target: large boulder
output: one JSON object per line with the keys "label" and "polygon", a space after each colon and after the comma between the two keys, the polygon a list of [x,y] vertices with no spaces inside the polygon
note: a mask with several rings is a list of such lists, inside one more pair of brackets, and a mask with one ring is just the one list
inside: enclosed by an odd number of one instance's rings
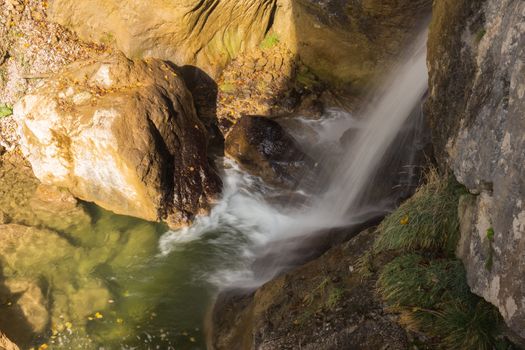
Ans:
{"label": "large boulder", "polygon": [[462,238],[458,253],[466,268],[468,281],[472,291],[497,306],[509,326],[525,339],[525,173],[523,165],[525,161],[525,64],[525,2],[518,0],[496,0],[472,1],[443,0],[434,2],[434,12],[429,41],[430,93],[427,110],[432,125],[433,139],[439,163],[451,167],[457,179],[476,196],[472,198],[464,198],[461,205]]}
{"label": "large boulder", "polygon": [[234,159],[243,167],[251,173],[260,177],[269,183],[291,187],[296,187],[307,178],[315,164],[306,154],[302,152],[297,142],[275,121],[267,117],[255,116],[242,116],[227,134],[225,142],[225,154]]}
{"label": "large boulder", "polygon": [[197,214],[205,212],[220,189],[220,180],[209,163],[207,155],[207,134],[195,111],[192,98],[175,68],[161,60],[132,61],[121,55],[101,56],[94,60],[77,62],[46,82],[38,89],[15,105],[14,114],[19,126],[22,150],[29,161],[37,178],[43,183],[66,188],[78,198],[95,203],[116,213],[133,216],[152,221],[164,220],[173,227],[185,225]]}
{"label": "large boulder", "polygon": [[268,29],[272,24],[273,17],[277,7],[277,0],[249,1],[227,0],[223,1],[211,0],[182,0],[174,1],[156,0],[148,1],[136,0],[128,1],[110,0],[88,1],[55,0],[50,2],[50,18],[68,27],[73,28],[82,39],[113,45],[124,52],[128,57],[137,58],[150,56],[170,60],[180,65],[195,65],[204,69],[213,76],[232,58],[244,50],[255,47],[262,41]]}

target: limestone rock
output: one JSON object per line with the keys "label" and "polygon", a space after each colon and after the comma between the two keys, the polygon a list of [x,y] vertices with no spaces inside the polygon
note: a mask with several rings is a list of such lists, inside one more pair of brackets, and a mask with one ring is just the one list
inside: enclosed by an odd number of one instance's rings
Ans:
{"label": "limestone rock", "polygon": [[[363,1],[335,0],[325,1],[303,0],[193,0],[173,1],[155,0],[146,2],[138,0],[123,1],[113,0],[83,1],[66,0],[54,0],[50,5],[50,19],[74,30],[82,39],[112,45],[125,52],[129,58],[156,57],[170,60],[179,65],[194,65],[202,69],[215,78],[228,62],[240,54],[278,41],[282,43],[325,80],[350,83],[356,88],[361,88],[377,73],[387,68],[385,63],[397,54],[414,27],[430,12],[431,0],[369,0]],[[265,42],[268,37],[273,39]]]}
{"label": "limestone rock", "polygon": [[174,227],[184,226],[197,214],[205,212],[220,189],[220,181],[207,160],[207,133],[197,117],[191,96],[175,68],[160,60],[132,61],[121,55],[112,55],[73,64],[15,105],[14,114],[18,122],[22,148],[38,179],[45,184],[67,188],[74,196],[97,204],[116,213],[133,216],[153,221],[164,220]]}
{"label": "limestone rock", "polygon": [[302,152],[294,139],[275,121],[266,117],[254,116],[244,116],[239,119],[228,134],[225,141],[225,153],[253,174],[259,176],[269,183],[291,186],[297,186],[315,166],[308,156]]}
{"label": "limestone rock", "polygon": [[248,1],[228,0],[223,1],[211,0],[198,1],[192,0],[166,1],[162,0],[144,1],[123,1],[115,0],[86,1],[56,0],[50,4],[49,14],[51,19],[76,31],[82,39],[113,45],[132,58],[153,57],[170,60],[179,65],[196,65],[214,76],[233,57],[244,50],[255,47],[261,42],[272,23],[273,14],[276,12],[277,0]]}
{"label": "limestone rock", "polygon": [[525,174],[523,165],[525,161],[525,119],[523,115],[525,108],[525,2],[518,0],[486,0],[481,2],[444,0],[434,2],[434,15],[429,41],[430,95],[426,108],[432,125],[433,141],[440,164],[451,166],[457,179],[478,197],[463,203],[462,228],[462,243],[458,252],[466,267],[469,284],[474,292],[497,306],[509,326],[525,339]]}

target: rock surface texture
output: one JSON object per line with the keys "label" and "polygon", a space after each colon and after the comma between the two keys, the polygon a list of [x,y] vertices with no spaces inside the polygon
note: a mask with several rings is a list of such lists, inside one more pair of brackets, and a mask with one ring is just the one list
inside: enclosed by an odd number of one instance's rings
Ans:
{"label": "rock surface texture", "polygon": [[85,40],[114,45],[131,58],[154,57],[170,60],[180,65],[190,64],[203,68],[213,75],[233,57],[245,50],[257,46],[263,39],[272,22],[277,6],[277,0],[240,1],[236,0],[205,0],[201,1],[191,0],[168,1],[160,0],[146,1],[124,1],[115,0],[83,1],[55,0],[50,3],[50,17],[57,22],[73,29]]}
{"label": "rock surface texture", "polygon": [[384,312],[374,293],[375,281],[371,278],[365,278],[357,272],[358,258],[373,243],[374,231],[370,230],[360,234],[348,242],[331,249],[321,257],[299,268],[277,278],[260,287],[253,295],[245,296],[225,293],[220,297],[214,309],[212,322],[214,328],[210,337],[215,349],[243,350],[250,349],[309,349],[313,350],[342,349],[368,350],[387,349],[405,349],[409,347],[407,335],[394,319]]}
{"label": "rock surface texture", "polygon": [[52,0],[50,4],[50,18],[55,21],[75,31],[82,39],[113,45],[132,58],[151,56],[170,60],[179,65],[196,65],[215,78],[228,62],[242,53],[258,47],[267,39],[266,44],[276,41],[283,43],[318,74],[328,80],[355,84],[360,86],[379,70],[386,68],[385,63],[397,54],[419,19],[430,12],[430,0],[370,0],[364,1],[334,0],[324,1],[302,0],[195,0],[173,1],[156,0],[147,2],[136,0],[123,2],[116,0],[83,1],[67,0]]}
{"label": "rock surface texture", "polygon": [[499,0],[469,1],[443,0],[434,3],[434,15],[429,42],[430,94],[427,109],[431,122],[436,153],[440,162],[449,166],[459,181],[465,185],[476,197],[463,199],[460,208],[462,216],[462,238],[458,253],[465,265],[469,284],[473,292],[497,306],[510,328],[525,339],[525,247],[525,156],[525,2],[518,0]]}
{"label": "rock surface texture", "polygon": [[225,142],[225,153],[253,174],[259,176],[269,183],[295,187],[311,172],[314,165],[310,158],[302,152],[296,141],[275,121],[265,117],[255,116],[244,116],[239,119],[227,136]]}
{"label": "rock surface texture", "polygon": [[133,216],[153,221],[164,220],[173,227],[185,225],[196,215],[207,210],[210,202],[220,190],[220,181],[208,162],[207,153],[207,133],[197,117],[192,99],[176,69],[160,60],[132,61],[120,55],[106,55],[93,60],[77,62],[46,82],[37,90],[23,98],[14,108],[14,115],[18,123],[22,149],[38,179],[44,183],[67,188],[76,197],[95,203],[116,213]]}

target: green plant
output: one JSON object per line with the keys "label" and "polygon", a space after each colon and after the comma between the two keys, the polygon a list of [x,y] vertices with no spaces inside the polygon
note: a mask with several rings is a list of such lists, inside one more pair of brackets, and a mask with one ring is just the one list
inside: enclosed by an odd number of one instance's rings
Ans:
{"label": "green plant", "polygon": [[421,250],[426,250],[431,252],[444,251],[452,255],[456,247],[459,237],[459,220],[457,212],[457,208],[459,197],[466,192],[452,177],[440,177],[434,169],[427,176],[427,183],[419,188],[414,196],[401,205],[397,210],[384,219],[379,228],[380,235],[374,245],[374,249],[379,252],[390,250],[406,253]]}
{"label": "green plant", "polygon": [[335,287],[330,290],[326,304],[327,307],[331,310],[335,309],[335,308],[342,299],[344,294],[344,290],[340,288]]}
{"label": "green plant", "polygon": [[460,261],[456,259],[429,259],[417,254],[408,254],[395,259],[385,266],[380,274],[377,285],[379,294],[391,309],[401,314],[400,322],[409,329],[423,332],[430,336],[435,338],[440,349],[455,349],[459,350],[492,349],[497,345],[507,349],[512,345],[500,336],[503,322],[498,312],[494,307],[470,292],[467,284],[463,267]]}
{"label": "green plant", "polygon": [[267,34],[260,44],[260,48],[263,49],[268,49],[272,48],[276,46],[280,43],[280,40],[277,34],[275,33],[271,33]]}
{"label": "green plant", "polygon": [[479,43],[485,35],[486,34],[486,30],[483,28],[481,28],[481,30],[480,28],[476,34],[476,42]]}
{"label": "green plant", "polygon": [[398,307],[421,308],[426,309],[434,307],[439,302],[447,295],[454,297],[461,297],[468,293],[468,286],[466,285],[463,267],[461,263],[457,260],[448,259],[428,260],[422,256],[417,254],[407,254],[399,257],[393,260],[384,267],[379,275],[378,284],[378,292],[388,305],[395,308]]}
{"label": "green plant", "polygon": [[12,107],[5,104],[0,104],[0,118],[9,116],[13,114],[13,110]]}

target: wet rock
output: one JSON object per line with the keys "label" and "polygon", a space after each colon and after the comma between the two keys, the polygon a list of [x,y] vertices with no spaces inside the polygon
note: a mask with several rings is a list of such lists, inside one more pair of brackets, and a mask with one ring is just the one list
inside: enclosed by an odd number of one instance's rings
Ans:
{"label": "wet rock", "polygon": [[238,291],[224,292],[217,301],[211,317],[210,346],[214,349],[313,349],[319,350],[332,349],[407,349],[409,345],[406,334],[396,321],[382,311],[381,303],[376,298],[374,291],[374,281],[351,271],[351,266],[357,266],[357,260],[366,249],[371,246],[374,238],[374,230],[369,230],[357,236],[350,241],[331,249],[321,257],[299,268],[289,272],[265,284],[253,293]]}
{"label": "wet rock", "polygon": [[196,114],[191,95],[186,88],[176,69],[159,60],[131,61],[120,55],[100,56],[96,61],[80,61],[69,67],[56,77],[47,80],[42,87],[16,104],[14,114],[20,125],[19,131],[23,152],[31,164],[36,177],[45,184],[67,188],[74,196],[97,204],[116,213],[133,216],[153,221],[166,220],[173,228],[187,225],[195,215],[205,213],[220,190],[220,180],[207,160],[207,133]]}
{"label": "wet rock", "polygon": [[481,3],[448,0],[434,3],[434,12],[429,41],[430,93],[427,110],[432,125],[433,141],[440,164],[444,167],[450,166],[458,180],[477,196],[462,203],[462,243],[457,252],[466,267],[468,282],[472,291],[497,306],[509,326],[525,339],[525,256],[523,252],[525,245],[525,175],[523,165],[525,161],[525,120],[522,115],[525,108],[525,66],[523,60],[525,53],[525,3],[518,0],[486,0]]}
{"label": "wet rock", "polygon": [[303,153],[294,139],[275,121],[266,117],[254,116],[244,116],[234,125],[225,140],[225,153],[253,174],[259,176],[269,183],[294,187],[298,186],[302,180],[307,178],[315,166],[308,156]]}
{"label": "wet rock", "polygon": [[15,279],[9,279],[4,283],[11,295],[16,295],[16,303],[19,307],[23,315],[32,328],[32,332],[36,334],[43,333],[48,325],[50,319],[47,308],[47,301],[44,296],[41,289],[36,281],[27,280],[14,278]]}

